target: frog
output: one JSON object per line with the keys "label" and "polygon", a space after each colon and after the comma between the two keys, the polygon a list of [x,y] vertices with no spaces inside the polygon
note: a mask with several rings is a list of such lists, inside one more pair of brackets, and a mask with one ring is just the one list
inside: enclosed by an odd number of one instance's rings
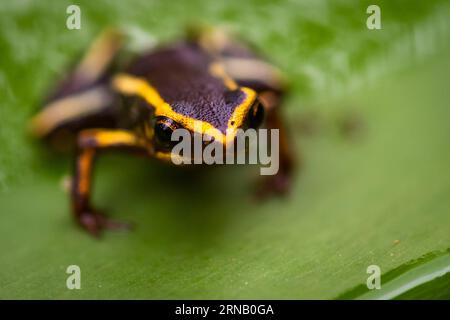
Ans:
{"label": "frog", "polygon": [[161,44],[145,50],[131,53],[126,50],[127,36],[121,29],[108,28],[97,37],[77,64],[58,81],[43,103],[41,108],[31,120],[31,130],[34,136],[58,150],[74,150],[74,168],[69,190],[72,215],[77,224],[93,236],[99,237],[104,230],[121,230],[130,228],[131,224],[112,219],[92,204],[92,179],[95,159],[106,150],[142,156],[170,163],[174,143],[170,137],[176,129],[182,128],[193,134],[202,134],[206,129],[213,133],[214,139],[226,148],[237,129],[248,128],[279,129],[279,170],[274,176],[266,177],[258,189],[260,195],[280,194],[285,195],[289,192],[296,163],[292,145],[280,109],[287,87],[285,78],[279,69],[259,54],[246,42],[220,28],[206,28],[188,33],[179,40]]}

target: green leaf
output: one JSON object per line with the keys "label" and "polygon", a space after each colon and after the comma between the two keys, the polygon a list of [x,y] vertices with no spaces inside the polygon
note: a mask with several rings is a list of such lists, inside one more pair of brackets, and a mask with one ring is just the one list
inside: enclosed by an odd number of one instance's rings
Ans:
{"label": "green leaf", "polygon": [[383,284],[380,288],[369,290],[366,285],[361,285],[340,296],[339,299],[352,299],[350,298],[383,300],[394,299],[424,299],[428,298],[437,299],[445,299],[450,297],[450,250],[443,254],[429,254],[416,260],[403,265],[390,271],[382,277]]}
{"label": "green leaf", "polygon": [[[367,281],[367,266],[375,264],[381,268],[383,290],[389,292],[412,282],[434,271],[401,267],[431,252],[446,252],[450,243],[450,174],[449,77],[450,63],[448,1],[380,1],[382,30],[367,30],[366,23],[368,1],[214,1],[195,0],[186,5],[172,1],[118,1],[78,1],[82,11],[81,30],[67,30],[65,25],[67,1],[3,2],[0,6],[0,229],[0,298],[310,298],[329,299],[341,296]],[[290,197],[258,202],[252,201],[253,182],[257,175],[256,168],[230,167],[182,172],[155,162],[122,155],[106,155],[98,161],[94,200],[114,216],[135,222],[137,229],[130,233],[106,233],[101,240],[93,239],[76,227],[70,217],[68,198],[60,186],[63,177],[71,174],[72,160],[68,156],[52,154],[26,135],[27,121],[38,109],[47,92],[101,29],[111,24],[148,32],[155,40],[168,41],[182,34],[184,26],[193,21],[228,26],[250,41],[285,71],[293,89],[284,106],[294,148],[303,159]],[[448,297],[448,273],[404,293],[396,298]],[[81,267],[81,290],[67,290],[66,269],[70,264]],[[434,262],[446,269],[448,258]]]}

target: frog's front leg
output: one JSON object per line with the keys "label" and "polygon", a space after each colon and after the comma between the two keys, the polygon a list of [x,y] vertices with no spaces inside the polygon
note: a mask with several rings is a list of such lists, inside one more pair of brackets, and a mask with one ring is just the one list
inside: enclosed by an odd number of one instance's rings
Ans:
{"label": "frog's front leg", "polygon": [[294,172],[298,162],[295,158],[293,151],[294,146],[292,145],[284,122],[280,114],[279,108],[272,108],[267,110],[266,125],[267,129],[279,129],[279,170],[274,176],[266,176],[258,191],[258,196],[265,196],[273,193],[278,194],[287,194],[291,188]]}
{"label": "frog's front leg", "polygon": [[145,141],[140,138],[130,131],[120,130],[89,129],[80,132],[78,140],[78,153],[75,165],[75,175],[72,184],[71,197],[73,214],[78,224],[88,231],[91,235],[98,236],[102,229],[128,229],[131,225],[124,223],[112,220],[102,213],[96,210],[91,204],[92,182],[92,172],[95,159],[99,151],[105,149],[122,149],[133,150],[149,154],[150,150]]}

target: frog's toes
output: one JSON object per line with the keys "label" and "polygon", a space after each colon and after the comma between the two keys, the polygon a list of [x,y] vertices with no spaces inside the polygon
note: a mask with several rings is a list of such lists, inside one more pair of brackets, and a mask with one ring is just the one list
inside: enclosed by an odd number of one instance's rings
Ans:
{"label": "frog's toes", "polygon": [[258,182],[258,186],[256,190],[256,198],[260,200],[267,198],[271,196],[283,196],[288,194],[291,188],[292,180],[291,175],[280,171],[276,175],[270,176],[266,176]]}
{"label": "frog's toes", "polygon": [[87,210],[79,215],[78,220],[77,218],[79,224],[92,235],[98,238],[103,230],[118,230],[120,231],[125,230],[129,230],[132,228],[132,224],[112,219],[103,213],[93,210]]}

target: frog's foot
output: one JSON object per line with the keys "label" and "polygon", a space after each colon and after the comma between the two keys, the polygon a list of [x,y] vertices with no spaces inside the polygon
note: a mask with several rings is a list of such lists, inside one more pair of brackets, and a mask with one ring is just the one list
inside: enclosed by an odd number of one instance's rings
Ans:
{"label": "frog's foot", "polygon": [[110,218],[103,213],[96,210],[88,209],[90,210],[84,210],[81,214],[77,215],[77,221],[79,225],[95,237],[99,237],[103,230],[110,230],[127,231],[132,228],[132,224],[115,220]]}
{"label": "frog's foot", "polygon": [[271,196],[284,196],[288,194],[291,188],[292,177],[291,174],[281,171],[279,171],[276,175],[270,176],[266,176],[261,180],[259,181],[258,186],[256,192],[256,198],[260,200],[267,198]]}

